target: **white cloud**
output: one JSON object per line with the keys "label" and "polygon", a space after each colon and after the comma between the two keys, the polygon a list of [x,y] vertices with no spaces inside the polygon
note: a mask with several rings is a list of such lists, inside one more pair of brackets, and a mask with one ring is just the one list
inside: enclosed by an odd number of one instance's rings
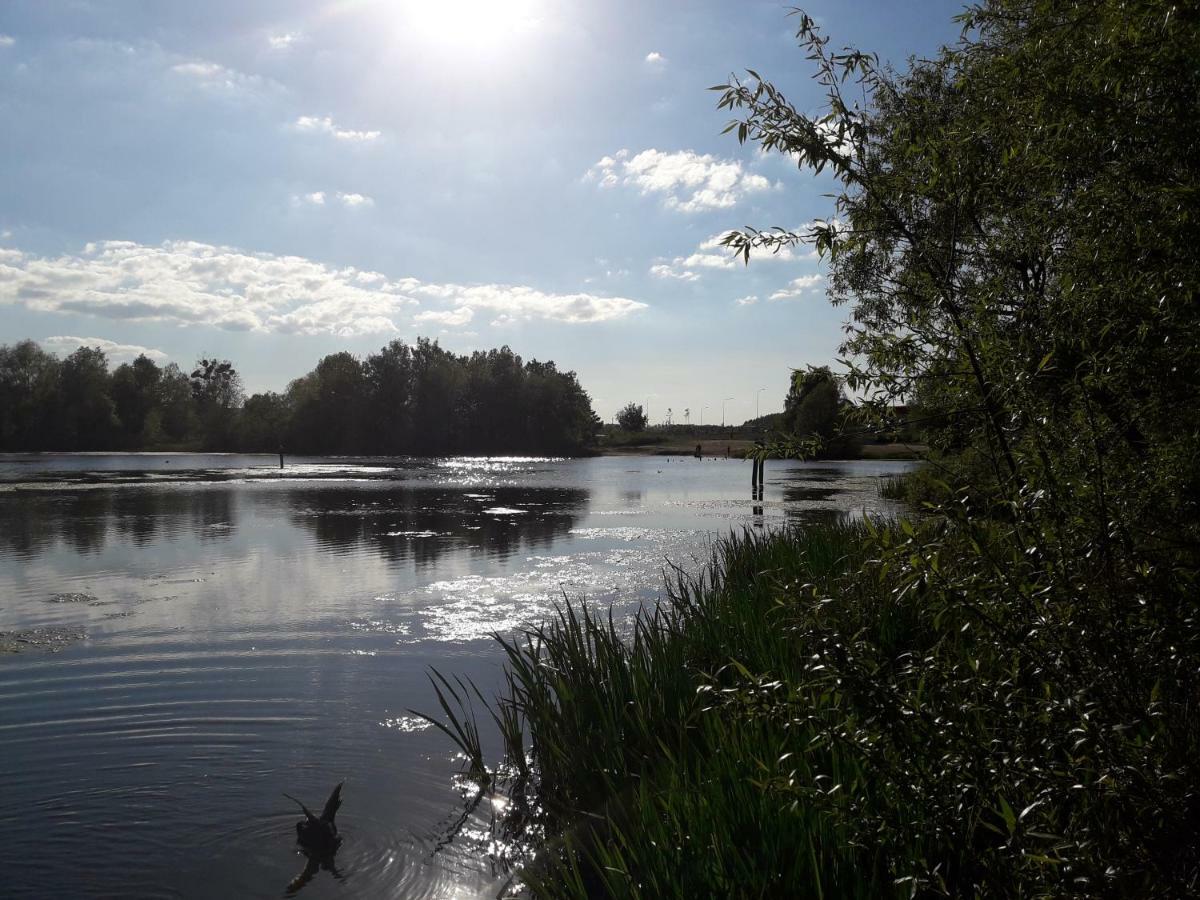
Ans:
{"label": "white cloud", "polygon": [[335,124],[331,117],[299,116],[293,126],[298,130],[304,132],[320,133],[329,135],[340,141],[363,143],[377,140],[382,135],[380,130],[352,130],[342,128]]}
{"label": "white cloud", "polygon": [[284,33],[269,34],[267,37],[267,42],[270,49],[276,51],[285,51],[290,49],[297,43],[303,39],[303,35],[297,32],[288,32]]}
{"label": "white cloud", "polygon": [[266,81],[258,76],[244,73],[207,60],[192,60],[171,65],[171,71],[206,89],[213,89],[241,93],[257,91],[266,85]]}
{"label": "white cloud", "polygon": [[[742,262],[740,255],[735,254],[721,242],[727,232],[721,232],[710,237],[699,244],[694,252],[687,256],[676,257],[668,263],[653,266],[650,273],[659,277],[668,277],[691,281],[698,280],[701,276],[697,270],[728,270],[740,267]],[[791,248],[784,247],[775,252],[763,250],[752,251],[751,258],[755,260],[783,262],[795,261],[797,257]]]}
{"label": "white cloud", "polygon": [[748,295],[734,299],[734,303],[739,306],[748,306],[756,304],[759,298],[755,295]]}
{"label": "white cloud", "polygon": [[114,320],[163,322],[181,325],[209,325],[230,330],[348,336],[397,332],[409,309],[427,298],[449,307],[450,319],[442,317],[443,325],[468,319],[483,308],[519,320],[540,319],[568,323],[588,323],[622,318],[646,307],[644,303],[620,297],[546,293],[527,286],[436,284],[350,268],[336,269],[302,257],[258,253],[188,241],[171,241],[155,246],[126,241],[108,241],[86,245],[81,253],[46,258],[8,249],[0,250],[0,304],[13,304],[36,312],[85,314]]}
{"label": "white cloud", "polygon": [[0,47],[12,47],[16,42],[15,38],[6,34],[0,34]]}
{"label": "white cloud", "polygon": [[540,319],[572,324],[592,323],[623,318],[647,307],[645,303],[619,297],[603,297],[586,293],[564,294],[547,293],[525,286],[488,284],[467,286],[451,284],[442,285],[426,284],[415,287],[412,291],[417,295],[445,300],[459,308],[469,308],[473,311],[485,309],[497,312],[499,321],[528,320]]}
{"label": "white cloud", "polygon": [[346,193],[338,192],[337,197],[344,206],[351,208],[365,206],[374,206],[374,201],[371,197],[356,193]]}
{"label": "white cloud", "polygon": [[798,298],[805,294],[819,294],[818,286],[823,282],[824,278],[821,274],[810,274],[795,278],[784,288],[777,291],[770,295],[768,301],[777,301]]}
{"label": "white cloud", "polygon": [[645,64],[653,71],[661,71],[666,68],[667,58],[657,51],[652,51],[645,56],[644,60]]}
{"label": "white cloud", "polygon": [[348,208],[363,208],[373,206],[374,202],[373,198],[359,193],[353,193],[337,192],[331,195],[325,191],[316,191],[308,193],[292,195],[292,206],[297,207],[306,205],[315,206],[326,206],[328,201],[335,199],[344,206]]}
{"label": "white cloud", "polygon": [[643,194],[663,194],[666,207],[689,213],[712,209],[726,209],[734,206],[747,194],[768,189],[771,183],[763,176],[746,172],[741,161],[722,159],[688,150],[669,153],[650,148],[632,156],[625,148],[612,156],[605,156],[589,169],[584,178],[598,181],[601,187],[624,185],[637,187]]}
{"label": "white cloud", "polygon": [[167,361],[167,354],[162,351],[137,345],[119,343],[108,339],[95,337],[51,336],[40,341],[41,345],[50,352],[63,355],[68,355],[81,346],[96,347],[104,351],[111,361],[130,361],[143,354],[154,361]]}
{"label": "white cloud", "polygon": [[457,309],[442,311],[426,311],[419,313],[412,318],[415,323],[431,323],[449,326],[460,326],[468,323],[474,318],[474,310],[469,307],[461,307]]}
{"label": "white cloud", "polygon": [[701,278],[697,273],[685,270],[676,269],[672,265],[666,264],[656,264],[651,266],[649,271],[652,276],[659,278],[664,278],[675,279],[685,281],[697,281]]}

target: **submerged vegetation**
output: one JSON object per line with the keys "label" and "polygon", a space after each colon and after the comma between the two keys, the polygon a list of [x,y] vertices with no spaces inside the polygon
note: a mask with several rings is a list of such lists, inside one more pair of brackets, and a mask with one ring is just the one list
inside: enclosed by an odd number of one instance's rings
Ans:
{"label": "submerged vegetation", "polygon": [[503,786],[513,795],[513,823],[545,836],[521,875],[536,896],[1186,896],[1200,891],[1200,621],[1200,391],[1199,145],[1200,9],[1163,0],[986,0],[963,14],[963,41],[896,76],[859,51],[832,52],[805,15],[798,36],[828,95],[828,115],[809,118],[756,73],[718,88],[736,136],[830,174],[841,184],[835,219],[802,233],[747,230],[725,240],[738,253],[811,241],[829,262],[833,300],[850,305],[846,385],[882,414],[914,402],[925,412],[933,462],[920,481],[886,486],[924,504],[917,520],[729,538],[702,579],[675,578],[666,600],[627,629],[579,606],[505,644],[509,683],[492,706],[506,746]]}
{"label": "submerged vegetation", "polygon": [[417,454],[518,452],[575,453],[593,445],[599,422],[574,372],[560,372],[553,362],[524,361],[507,347],[459,356],[424,338],[412,346],[396,340],[362,360],[345,351],[322,358],[313,371],[291,383],[283,394],[268,392],[244,396],[240,375],[229,360],[201,359],[189,375],[172,362],[162,367],[144,355],[111,371],[102,349],[83,346],[61,361],[29,340],[0,346],[0,451],[172,449],[329,454]]}

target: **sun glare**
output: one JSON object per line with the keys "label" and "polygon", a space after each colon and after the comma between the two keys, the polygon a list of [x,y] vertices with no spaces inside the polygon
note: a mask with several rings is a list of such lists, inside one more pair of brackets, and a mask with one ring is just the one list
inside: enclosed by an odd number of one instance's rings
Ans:
{"label": "sun glare", "polygon": [[483,49],[505,49],[521,37],[537,29],[540,22],[538,0],[410,0],[401,5],[400,26],[413,38],[423,43],[439,45],[444,48]]}

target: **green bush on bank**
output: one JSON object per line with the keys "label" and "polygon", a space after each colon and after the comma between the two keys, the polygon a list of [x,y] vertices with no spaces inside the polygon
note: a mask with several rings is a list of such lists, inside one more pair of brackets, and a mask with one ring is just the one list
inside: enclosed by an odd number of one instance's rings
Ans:
{"label": "green bush on bank", "polygon": [[565,607],[556,619],[505,644],[509,682],[495,709],[506,744],[505,777],[492,783],[514,799],[508,824],[518,836],[545,835],[522,877],[536,897],[833,896],[1123,896],[1186,890],[1197,874],[1191,761],[1197,748],[1195,724],[1165,714],[1183,699],[1169,677],[1174,664],[1151,612],[1133,607],[1119,630],[1097,619],[1098,637],[1082,625],[1080,584],[1047,585],[1005,525],[947,524],[830,526],[789,533],[733,536],[718,547],[711,569],[699,579],[676,578],[664,605],[637,618],[630,629],[580,607]]}

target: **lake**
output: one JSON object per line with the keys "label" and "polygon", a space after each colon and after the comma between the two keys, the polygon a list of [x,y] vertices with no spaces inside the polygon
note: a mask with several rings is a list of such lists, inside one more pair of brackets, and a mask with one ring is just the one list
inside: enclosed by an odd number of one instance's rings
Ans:
{"label": "lake", "polygon": [[736,530],[894,511],[878,494],[878,478],[908,469],[905,462],[767,463],[764,500],[751,501],[749,461],[651,457],[399,460],[291,459],[281,472],[276,457],[169,454],[0,455],[0,825],[5,897],[281,897],[305,864],[294,844],[297,810],[282,791],[319,808],[334,783],[345,780],[337,874],[325,871],[291,890],[305,897],[495,897],[509,876],[489,862],[486,831],[472,826],[445,843],[461,805],[458,763],[448,739],[409,712],[436,710],[428,669],[472,677],[487,694],[497,682],[501,655],[490,635],[544,619],[564,597],[612,607],[623,617],[659,595],[667,561],[695,572],[717,536]]}

